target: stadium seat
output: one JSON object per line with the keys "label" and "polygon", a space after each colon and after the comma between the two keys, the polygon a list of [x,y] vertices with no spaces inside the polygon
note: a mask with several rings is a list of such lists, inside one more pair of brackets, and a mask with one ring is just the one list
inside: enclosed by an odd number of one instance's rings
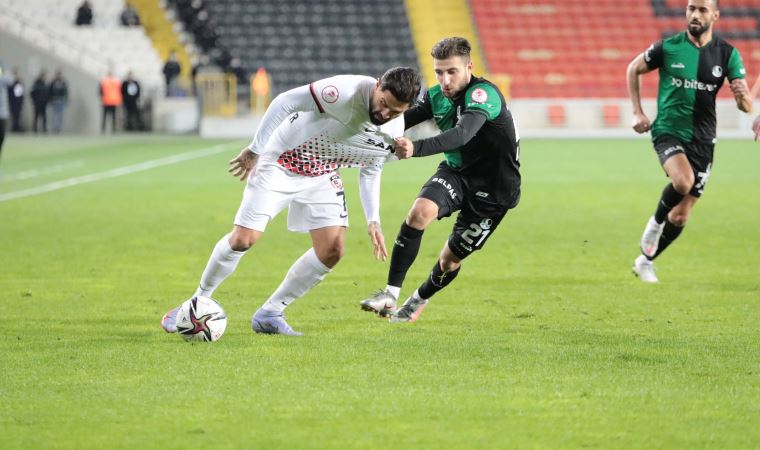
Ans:
{"label": "stadium seat", "polygon": [[621,117],[620,106],[617,104],[606,104],[602,106],[603,122],[604,126],[609,127],[618,127],[621,122]]}
{"label": "stadium seat", "polygon": [[554,104],[548,106],[547,111],[547,115],[549,123],[553,126],[564,126],[566,122],[566,117],[565,106],[560,104]]}
{"label": "stadium seat", "polygon": [[215,28],[222,50],[240,58],[246,72],[251,73],[264,66],[272,79],[273,94],[322,78],[341,73],[351,73],[378,76],[387,68],[400,65],[418,66],[403,0],[391,0],[383,2],[364,0],[264,0],[253,2],[246,0],[219,0],[205,3],[210,23],[217,24]]}
{"label": "stadium seat", "polygon": [[[636,34],[620,32],[620,5],[616,0],[543,0],[539,3],[527,0],[472,0],[470,4],[490,73],[511,76],[511,98],[546,97],[553,94],[559,97],[614,98],[627,97],[625,69],[629,61],[661,37],[686,29],[683,0],[655,0],[635,3],[626,8],[625,19],[636,26]],[[724,36],[741,51],[750,78],[760,70],[760,3],[756,0],[737,0],[723,3],[721,7],[722,17],[716,24],[716,32]],[[643,77],[643,96],[656,96],[656,77]],[[730,91],[724,88],[719,95],[727,99],[731,96]],[[544,74],[543,80],[536,81],[536,74]]]}

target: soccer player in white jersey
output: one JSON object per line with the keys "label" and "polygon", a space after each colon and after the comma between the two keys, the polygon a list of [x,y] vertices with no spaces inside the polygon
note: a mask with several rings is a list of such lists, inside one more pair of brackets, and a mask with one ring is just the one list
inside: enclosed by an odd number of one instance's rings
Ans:
{"label": "soccer player in white jersey", "polygon": [[[194,296],[211,296],[215,290],[235,269],[240,259],[263,235],[267,225],[279,212],[288,207],[288,230],[311,233],[313,245],[290,268],[281,284],[252,317],[252,328],[257,333],[301,335],[286,323],[283,312],[288,305],[303,296],[326,276],[342,257],[348,217],[342,181],[337,169],[344,167],[360,167],[360,196],[376,258],[385,259],[387,254],[379,219],[380,174],[384,163],[390,159],[405,158],[411,155],[392,153],[394,139],[403,135],[404,128],[403,113],[419,95],[420,77],[415,69],[398,67],[387,70],[379,80],[367,76],[343,75],[325,79],[279,94],[267,109],[252,143],[230,162],[230,173],[247,181],[241,205],[236,216],[232,232],[221,238],[213,250]],[[176,332],[177,307],[163,316],[162,327],[168,332]]]}

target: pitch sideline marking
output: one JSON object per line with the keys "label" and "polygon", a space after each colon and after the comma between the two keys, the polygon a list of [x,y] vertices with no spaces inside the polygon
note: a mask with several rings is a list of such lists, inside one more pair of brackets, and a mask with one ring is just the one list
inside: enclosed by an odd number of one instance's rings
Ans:
{"label": "pitch sideline marking", "polygon": [[51,166],[41,169],[30,169],[18,172],[7,174],[0,179],[0,181],[23,181],[38,177],[50,175],[56,173],[81,167],[84,165],[83,160],[78,160],[70,162]]}
{"label": "pitch sideline marking", "polygon": [[31,188],[0,194],[0,202],[33,196],[87,183],[94,182],[148,170],[155,168],[178,163],[190,160],[212,155],[228,150],[231,144],[225,143],[194,151],[174,155],[127,166],[119,167],[105,171],[66,179]]}

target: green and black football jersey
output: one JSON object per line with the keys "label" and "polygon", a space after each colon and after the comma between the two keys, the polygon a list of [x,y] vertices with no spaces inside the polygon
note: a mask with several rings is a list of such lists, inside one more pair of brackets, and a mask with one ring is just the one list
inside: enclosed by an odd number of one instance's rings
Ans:
{"label": "green and black football jersey", "polygon": [[409,113],[416,118],[415,122],[433,118],[441,131],[446,131],[456,126],[460,116],[466,111],[475,111],[486,116],[487,120],[470,141],[460,148],[447,151],[443,154],[448,165],[467,177],[470,190],[489,192],[493,198],[483,200],[510,207],[514,206],[519,198],[520,185],[519,160],[519,135],[505,100],[497,87],[485,79],[473,76],[462,95],[454,99],[446,98],[439,84],[430,88],[422,100]]}
{"label": "green and black football jersey", "polygon": [[698,48],[688,38],[685,31],[651,45],[644,53],[645,63],[649,69],[659,69],[658,110],[652,129],[652,138],[664,135],[672,135],[686,142],[693,140],[704,143],[713,142],[716,135],[716,121],[715,98],[726,77],[730,81],[745,77],[745,69],[738,51],[726,41],[716,36],[704,47]]}

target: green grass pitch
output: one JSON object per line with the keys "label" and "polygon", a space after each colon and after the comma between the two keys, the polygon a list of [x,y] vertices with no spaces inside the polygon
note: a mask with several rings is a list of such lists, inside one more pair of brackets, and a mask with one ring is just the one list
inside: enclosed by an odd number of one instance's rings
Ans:
{"label": "green grass pitch", "polygon": [[[360,205],[355,170],[343,170],[350,210],[346,257],[322,284],[287,310],[291,325],[307,334],[302,338],[254,335],[249,317],[279,283],[291,263],[310,246],[308,236],[286,232],[282,214],[215,295],[230,317],[225,337],[213,344],[189,344],[159,329],[161,314],[191,294],[215,242],[230,229],[244,186],[226,173],[226,164],[246,141],[209,141],[191,137],[19,138],[9,137],[3,153],[0,197],[67,179],[224,144],[220,153],[0,203],[0,449],[202,448],[367,449],[624,448],[759,448],[760,440],[760,143],[727,139],[717,145],[714,172],[684,234],[657,262],[660,285],[644,285],[629,273],[641,231],[666,181],[647,140],[523,140],[522,154],[524,188],[521,204],[507,216],[483,250],[466,261],[457,281],[433,299],[417,324],[392,325],[359,310],[358,301],[372,290],[384,286],[388,264],[373,260]],[[386,240],[390,245],[410,204],[439,159],[430,158],[390,164],[383,173],[382,214]],[[402,294],[407,296],[428,273],[454,222],[448,219],[430,226]]]}

